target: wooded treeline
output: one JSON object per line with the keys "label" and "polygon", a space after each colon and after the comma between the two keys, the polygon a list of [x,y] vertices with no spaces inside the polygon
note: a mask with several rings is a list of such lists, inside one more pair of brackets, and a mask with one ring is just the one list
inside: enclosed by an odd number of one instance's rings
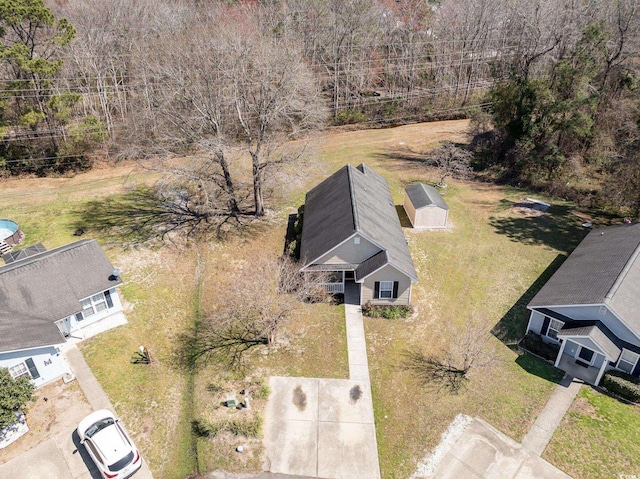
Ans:
{"label": "wooded treeline", "polygon": [[[0,163],[5,173],[43,173],[87,166],[93,152],[107,153],[113,159],[199,150],[208,156],[197,173],[199,183],[213,185],[208,194],[201,188],[195,209],[205,209],[211,198],[227,212],[264,211],[262,181],[269,170],[291,159],[279,149],[283,142],[332,123],[397,124],[414,121],[472,116],[483,141],[477,142],[478,166],[499,168],[506,176],[546,187],[579,180],[586,168],[593,177],[584,192],[603,206],[601,191],[616,191],[611,203],[638,212],[640,200],[630,192],[640,189],[638,147],[638,48],[640,42],[638,0],[275,0],[253,1],[192,0],[50,0],[45,9],[40,0],[0,1],[2,81]],[[229,147],[243,149],[252,159],[253,190],[249,199],[230,171]],[[194,172],[182,172],[184,178],[193,177]]]}

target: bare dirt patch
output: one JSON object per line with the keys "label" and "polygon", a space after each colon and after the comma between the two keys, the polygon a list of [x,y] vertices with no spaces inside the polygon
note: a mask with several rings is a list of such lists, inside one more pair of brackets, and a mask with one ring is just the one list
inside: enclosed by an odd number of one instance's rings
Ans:
{"label": "bare dirt patch", "polygon": [[81,389],[76,381],[66,384],[61,379],[36,390],[35,401],[27,405],[27,423],[30,431],[5,449],[0,450],[0,463],[5,463],[11,460],[48,439],[62,433],[71,434],[80,420],[92,411]]}

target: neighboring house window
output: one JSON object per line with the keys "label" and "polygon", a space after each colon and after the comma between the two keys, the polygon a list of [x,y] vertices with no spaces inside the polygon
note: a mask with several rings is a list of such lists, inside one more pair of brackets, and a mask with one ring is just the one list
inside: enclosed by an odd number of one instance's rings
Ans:
{"label": "neighboring house window", "polygon": [[549,337],[555,340],[558,340],[557,335],[559,331],[560,331],[564,324],[565,323],[556,319],[550,318],[550,321],[547,333],[545,334]]}
{"label": "neighboring house window", "polygon": [[34,379],[41,377],[39,373],[32,358],[27,358],[25,361],[9,368],[9,371],[13,378],[17,378],[25,376],[29,376]]}
{"label": "neighboring house window", "polygon": [[375,282],[374,289],[374,299],[394,299],[398,297],[398,281],[381,281],[379,282]]}
{"label": "neighboring house window", "polygon": [[18,378],[24,376],[28,376],[29,374],[28,370],[24,362],[23,362],[11,367],[9,367],[9,371],[10,373],[13,378]]}
{"label": "neighboring house window", "polygon": [[113,306],[113,303],[109,291],[105,291],[104,293],[99,293],[81,301],[81,304],[83,309],[82,313],[84,318],[87,318],[97,313],[107,309]]}
{"label": "neighboring house window", "polygon": [[618,361],[617,368],[629,374],[632,373],[639,359],[640,355],[628,350],[624,349]]}

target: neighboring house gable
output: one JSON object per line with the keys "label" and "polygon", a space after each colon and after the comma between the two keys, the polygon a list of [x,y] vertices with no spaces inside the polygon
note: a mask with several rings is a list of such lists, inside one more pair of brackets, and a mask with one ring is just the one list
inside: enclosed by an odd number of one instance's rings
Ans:
{"label": "neighboring house gable", "polygon": [[[640,224],[631,224],[592,230],[532,300],[527,307],[532,311],[527,329],[542,335],[546,340],[560,342],[562,346],[555,365],[562,366],[562,361],[567,362],[566,355],[582,364],[597,369],[597,374],[585,380],[597,384],[607,368],[616,367],[625,370],[629,369],[627,359],[640,355]],[[631,371],[636,376],[640,375],[636,360]],[[621,359],[623,367],[619,367]]]}
{"label": "neighboring house gable", "polygon": [[123,311],[115,287],[121,283],[120,277],[113,277],[114,268],[95,240],[83,240],[48,251],[44,251],[15,260],[0,268],[0,366],[9,368],[12,373],[20,372],[15,367],[22,361],[27,368],[33,364],[36,356],[44,368],[36,367],[30,374],[38,386],[61,376],[57,372],[64,369],[60,362],[57,346],[65,342],[65,336],[108,316]]}
{"label": "neighboring house gable", "polygon": [[[394,277],[402,276],[402,284],[408,284],[408,294],[411,283],[417,281],[417,276],[386,180],[363,164],[355,168],[348,164],[307,193],[304,212],[301,250],[302,272],[310,272],[318,270],[340,272],[343,285],[345,280],[352,280],[373,290],[374,283],[368,284],[367,277],[387,265],[392,267]],[[374,302],[409,302],[410,294],[401,297],[383,298],[373,298]]]}

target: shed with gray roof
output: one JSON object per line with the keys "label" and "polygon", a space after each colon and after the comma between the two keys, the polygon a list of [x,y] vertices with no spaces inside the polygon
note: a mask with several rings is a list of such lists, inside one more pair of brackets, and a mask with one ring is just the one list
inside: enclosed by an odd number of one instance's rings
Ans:
{"label": "shed with gray roof", "polygon": [[418,183],[410,186],[405,190],[404,207],[406,213],[414,228],[435,229],[447,228],[448,215],[449,207],[435,187],[422,183]]}

